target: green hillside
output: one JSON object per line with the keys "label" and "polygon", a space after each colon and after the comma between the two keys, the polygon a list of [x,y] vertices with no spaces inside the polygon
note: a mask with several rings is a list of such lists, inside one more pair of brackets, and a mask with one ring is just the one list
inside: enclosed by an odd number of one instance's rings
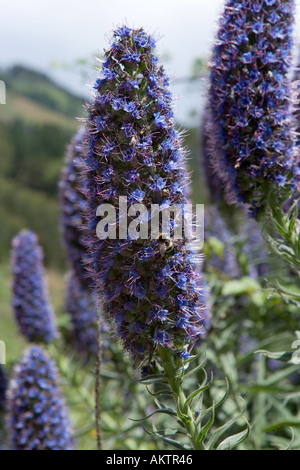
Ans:
{"label": "green hillside", "polygon": [[7,91],[6,106],[0,106],[0,122],[7,122],[16,119],[21,119],[27,122],[59,125],[71,130],[76,129],[77,123],[75,118],[82,116],[82,108],[83,100],[60,87],[45,75],[21,66],[15,66],[5,71],[0,71],[1,80],[5,82]]}
{"label": "green hillside", "polygon": [[25,227],[36,231],[45,250],[47,264],[54,267],[61,267],[64,263],[64,254],[61,244],[59,224],[58,183],[63,164],[66,147],[74,133],[80,124],[76,118],[82,116],[84,100],[70,93],[57,85],[43,74],[20,66],[16,66],[8,70],[0,72],[0,78],[6,83],[6,104],[0,106],[0,212],[1,220],[0,243],[0,262],[7,262],[9,257],[11,238],[21,229]]}
{"label": "green hillside", "polygon": [[[11,239],[23,226],[36,231],[45,250],[47,264],[52,267],[59,268],[64,265],[65,256],[62,248],[59,224],[58,183],[63,164],[66,147],[74,133],[81,124],[76,118],[82,117],[84,100],[61,88],[45,75],[21,66],[15,66],[8,70],[0,71],[0,79],[5,82],[7,91],[6,104],[0,106],[0,212],[1,220],[0,243],[0,261],[8,261]],[[190,151],[189,168],[193,173],[192,195],[195,202],[205,202],[205,185],[198,185],[201,177],[198,161],[198,133],[194,128],[187,132],[185,142]]]}

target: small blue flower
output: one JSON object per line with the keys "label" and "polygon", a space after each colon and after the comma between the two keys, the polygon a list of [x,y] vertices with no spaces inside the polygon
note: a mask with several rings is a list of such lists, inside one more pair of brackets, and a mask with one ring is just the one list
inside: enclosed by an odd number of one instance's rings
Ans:
{"label": "small blue flower", "polygon": [[125,26],[123,26],[119,28],[116,31],[116,35],[119,35],[121,37],[125,37],[130,35],[131,31],[131,29]]}
{"label": "small blue flower", "polygon": [[163,330],[157,330],[157,331],[154,336],[154,342],[155,344],[159,344],[164,346],[169,344],[170,340],[168,333],[167,333]]}
{"label": "small blue flower", "polygon": [[136,189],[131,195],[132,199],[133,199],[138,202],[141,203],[143,201],[145,194],[145,192],[138,189]]}
{"label": "small blue flower", "polygon": [[141,117],[139,113],[139,111],[135,102],[131,101],[132,102],[125,102],[123,107],[124,111],[131,114],[134,118],[139,119],[141,119]]}
{"label": "small blue flower", "polygon": [[115,98],[112,102],[112,108],[117,111],[120,110],[124,108],[124,101],[123,99],[118,97],[119,98]]}
{"label": "small blue flower", "polygon": [[253,26],[253,32],[257,34],[259,34],[263,32],[264,30],[264,23],[263,21],[260,21],[256,22]]}
{"label": "small blue flower", "polygon": [[254,58],[253,53],[251,52],[247,52],[243,54],[243,56],[242,60],[245,64],[249,64],[253,62]]}
{"label": "small blue flower", "polygon": [[122,127],[120,128],[124,130],[125,137],[126,136],[128,138],[132,137],[134,134],[134,127],[133,123],[124,123]]}
{"label": "small blue flower", "polygon": [[141,284],[137,284],[134,289],[133,292],[136,297],[142,300],[146,295],[146,291],[145,287]]}
{"label": "small blue flower", "polygon": [[162,177],[158,177],[155,182],[152,187],[155,191],[159,191],[165,188],[166,186],[166,182]]}
{"label": "small blue flower", "polygon": [[165,116],[161,115],[161,113],[159,112],[155,113],[154,114],[154,118],[155,124],[156,124],[158,128],[165,128],[166,126],[166,120]]}

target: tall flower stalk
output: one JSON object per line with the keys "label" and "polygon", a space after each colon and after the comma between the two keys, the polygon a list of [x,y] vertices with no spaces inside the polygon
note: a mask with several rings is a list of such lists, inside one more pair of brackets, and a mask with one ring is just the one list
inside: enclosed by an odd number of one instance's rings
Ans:
{"label": "tall flower stalk", "polygon": [[[105,54],[100,75],[94,86],[95,92],[93,103],[87,107],[88,116],[85,122],[87,136],[84,148],[86,197],[88,202],[86,225],[87,248],[89,252],[89,271],[95,289],[102,300],[106,315],[113,327],[115,334],[141,370],[143,382],[164,381],[174,399],[176,410],[172,413],[185,429],[192,448],[202,449],[201,420],[197,420],[193,399],[202,393],[203,389],[196,391],[193,397],[185,397],[183,389],[184,371],[188,365],[194,345],[204,340],[211,316],[204,302],[205,296],[203,278],[201,272],[201,255],[188,248],[186,232],[181,240],[172,241],[175,228],[174,218],[169,221],[169,240],[158,232],[154,238],[148,231],[141,236],[132,236],[130,231],[121,234],[124,227],[121,223],[125,217],[126,227],[132,226],[137,220],[141,233],[151,220],[153,204],[166,208],[176,205],[182,208],[187,201],[185,194],[188,183],[185,168],[186,153],[182,145],[182,137],[175,127],[172,108],[172,97],[168,88],[168,79],[153,53],[156,41],[142,29],[133,29],[123,26],[115,31],[111,47]],[[108,208],[107,203],[116,210],[116,220],[104,223],[105,233],[100,235],[98,229],[103,223],[100,213]],[[148,209],[136,219],[137,212],[126,211],[125,215],[120,201],[123,196],[131,206],[139,203]]]}
{"label": "tall flower stalk", "polygon": [[209,137],[209,152],[216,172],[224,183],[228,201],[242,205],[255,219],[265,212],[267,205],[267,197],[271,187],[280,195],[282,188],[289,191],[299,186],[298,170],[299,158],[297,151],[291,102],[292,93],[290,80],[288,76],[291,66],[293,40],[294,0],[233,1],[227,0],[221,20],[211,64],[211,69],[207,129]]}
{"label": "tall flower stalk", "polygon": [[300,228],[297,210],[297,201],[288,213],[285,204],[288,198],[299,199],[300,183],[300,155],[297,140],[292,81],[290,75],[292,63],[293,29],[296,3],[292,0],[264,0],[250,2],[246,0],[233,1],[228,0],[221,18],[217,39],[211,63],[210,85],[206,131],[208,138],[207,148],[215,171],[224,184],[228,202],[242,206],[249,214],[260,222],[264,230],[264,236],[275,253],[287,261],[300,274]]}
{"label": "tall flower stalk", "polygon": [[[85,157],[86,192],[88,201],[87,236],[91,273],[97,291],[104,296],[106,314],[115,324],[116,332],[125,346],[138,361],[151,356],[160,345],[186,353],[186,346],[205,333],[203,326],[206,312],[202,299],[202,278],[199,270],[195,268],[195,253],[189,253],[185,248],[186,238],[173,245],[170,254],[161,255],[159,241],[148,234],[146,239],[132,239],[126,234],[125,238],[99,240],[96,231],[97,224],[101,219],[96,213],[98,206],[108,202],[120,213],[119,196],[126,196],[129,203],[143,203],[149,210],[152,204],[170,206],[174,204],[184,205],[183,189],[187,183],[183,176],[185,153],[182,149],[181,137],[176,130],[171,107],[171,96],[167,87],[168,80],[152,53],[155,41],[142,30],[131,30],[123,26],[115,32],[112,48],[106,52],[101,74],[95,85],[96,92],[95,101],[88,110],[89,114],[86,124],[89,139]],[[116,220],[117,233],[120,228],[120,221]]]}
{"label": "tall flower stalk", "polygon": [[64,168],[63,168],[59,184],[60,203],[61,215],[61,226],[64,244],[70,266],[83,286],[89,287],[88,273],[85,268],[85,264],[86,250],[84,242],[83,223],[83,215],[87,207],[87,203],[83,193],[82,180],[83,161],[81,157],[83,141],[85,134],[85,129],[82,125],[73,137],[67,149]]}
{"label": "tall flower stalk", "polygon": [[97,353],[97,314],[98,310],[92,291],[81,282],[74,271],[68,274],[67,284],[66,311],[70,314],[72,329],[71,333],[72,339],[77,350],[83,355],[87,357],[96,357]]}
{"label": "tall flower stalk", "polygon": [[36,234],[31,231],[25,230],[19,233],[12,241],[12,262],[13,284],[12,289],[13,293],[12,298],[12,303],[16,320],[21,332],[29,342],[34,342],[49,343],[57,336],[57,332],[54,313],[49,299],[48,288],[46,282],[43,261],[43,253],[42,249],[38,244],[38,238]]}
{"label": "tall flower stalk", "polygon": [[33,346],[16,366],[7,392],[8,408],[8,426],[13,450],[72,450],[73,446],[68,412],[59,388],[56,367],[41,348]]}

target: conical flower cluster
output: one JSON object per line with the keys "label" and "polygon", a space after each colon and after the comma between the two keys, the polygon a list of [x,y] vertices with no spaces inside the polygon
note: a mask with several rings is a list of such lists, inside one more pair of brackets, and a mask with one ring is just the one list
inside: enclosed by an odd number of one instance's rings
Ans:
{"label": "conical flower cluster", "polygon": [[[96,92],[94,102],[88,109],[86,124],[88,135],[85,156],[86,193],[88,201],[87,228],[88,249],[90,254],[90,270],[97,291],[104,297],[105,311],[114,324],[116,332],[125,347],[138,359],[142,359],[153,353],[158,345],[176,349],[186,355],[186,348],[206,333],[203,327],[207,313],[203,301],[203,282],[196,254],[186,249],[186,236],[174,243],[166,242],[169,246],[168,252],[160,250],[160,239],[151,237],[148,231],[145,238],[134,239],[129,233],[123,237],[119,235],[122,210],[119,197],[127,198],[128,205],[141,204],[148,210],[140,220],[141,226],[151,221],[151,205],[155,204],[165,208],[186,203],[185,190],[188,182],[184,176],[186,155],[182,148],[182,137],[175,128],[172,109],[172,97],[168,88],[168,79],[153,53],[156,41],[142,29],[133,30],[124,26],[115,31],[111,48],[106,53],[100,76],[95,85]],[[109,230],[116,229],[117,239],[108,238],[100,240],[95,230],[102,217],[96,215],[98,205],[109,204],[116,209],[116,222],[109,225]],[[135,220],[128,210],[127,221],[129,225]],[[175,226],[170,221],[170,237]]]}
{"label": "conical flower cluster", "polygon": [[77,350],[87,356],[96,355],[97,353],[97,307],[94,296],[90,289],[81,283],[75,272],[70,272],[68,276],[66,306],[66,311],[70,314],[72,327],[72,336]]}
{"label": "conical flower cluster", "polygon": [[84,127],[81,127],[74,136],[67,150],[65,165],[62,172],[60,183],[60,193],[61,223],[63,236],[63,240],[69,262],[72,269],[80,280],[83,285],[88,286],[89,282],[87,273],[85,266],[86,249],[84,243],[83,222],[83,216],[87,207],[87,203],[83,193],[82,180],[83,163],[81,157],[83,141],[85,133]]}
{"label": "conical flower cluster", "polygon": [[30,231],[22,231],[12,240],[12,261],[13,283],[12,289],[13,293],[12,298],[12,304],[14,309],[16,320],[22,334],[31,342],[41,342],[46,343],[50,342],[56,337],[57,333],[54,314],[49,299],[43,264],[43,254],[42,249],[38,244],[38,239],[36,234]]}
{"label": "conical flower cluster", "polygon": [[292,36],[294,17],[294,0],[227,0],[224,13],[221,20],[211,66],[209,101],[209,115],[206,126],[209,137],[209,151],[215,170],[225,185],[228,201],[241,204],[255,218],[264,207],[266,195],[270,184],[279,190],[282,186],[294,189],[299,183],[296,170],[299,166],[299,159],[295,144],[294,127],[291,102],[291,84],[288,75],[290,70],[293,42]]}
{"label": "conical flower cluster", "polygon": [[68,415],[61,393],[58,387],[56,369],[53,363],[46,355],[42,349],[34,345],[16,366],[14,372],[8,391],[8,425],[11,435],[11,442],[13,450],[71,450],[72,446],[70,426]]}

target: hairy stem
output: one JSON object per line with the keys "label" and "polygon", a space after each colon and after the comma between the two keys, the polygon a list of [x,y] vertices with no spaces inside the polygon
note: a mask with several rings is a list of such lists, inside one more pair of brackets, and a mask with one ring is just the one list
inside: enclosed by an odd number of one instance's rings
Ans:
{"label": "hairy stem", "polygon": [[174,400],[176,404],[178,418],[184,426],[191,441],[192,445],[195,450],[205,450],[203,445],[198,438],[199,430],[193,413],[190,407],[186,402],[187,399],[183,390],[181,378],[179,376],[170,350],[161,346],[158,346],[158,351],[165,374],[167,380],[173,395]]}

